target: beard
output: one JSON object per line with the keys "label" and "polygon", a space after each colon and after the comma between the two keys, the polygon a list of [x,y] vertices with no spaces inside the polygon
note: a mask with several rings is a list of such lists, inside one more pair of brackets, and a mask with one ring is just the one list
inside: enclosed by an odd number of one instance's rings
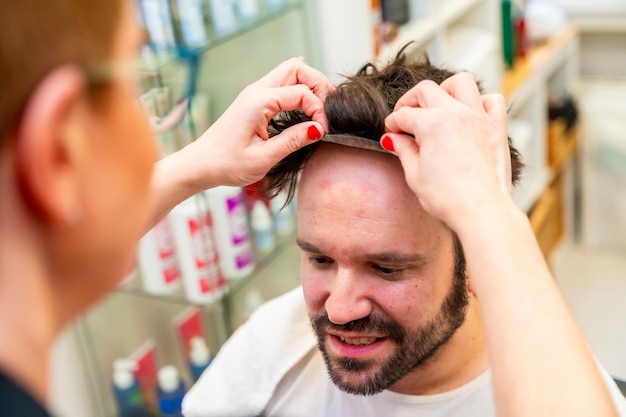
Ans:
{"label": "beard", "polygon": [[[434,318],[416,329],[407,330],[394,321],[380,315],[375,314],[341,325],[333,324],[328,318],[327,313],[311,318],[311,323],[318,340],[318,346],[323,356],[330,378],[338,388],[350,394],[365,395],[374,395],[386,389],[424,363],[449,341],[456,331],[464,322],[469,299],[467,291],[464,260],[457,257],[454,280],[452,287]],[[396,345],[392,356],[381,363],[375,359],[361,359],[329,356],[326,345],[326,338],[328,330],[383,335]]]}

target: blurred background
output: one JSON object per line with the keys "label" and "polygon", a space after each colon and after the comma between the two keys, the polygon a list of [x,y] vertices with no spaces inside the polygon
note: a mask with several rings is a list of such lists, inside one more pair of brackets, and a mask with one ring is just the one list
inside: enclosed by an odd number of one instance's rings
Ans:
{"label": "blurred background", "polygon": [[[243,88],[289,57],[302,56],[336,83],[371,59],[383,63],[410,41],[409,55],[428,55],[433,63],[455,70],[471,70],[487,92],[502,92],[510,107],[509,133],[528,166],[520,185],[513,190],[516,203],[528,214],[542,249],[569,304],[599,360],[615,378],[626,378],[626,151],[626,4],[625,0],[275,0],[133,0],[139,21],[149,34],[136,69],[142,83],[138,102],[151,118],[163,155],[169,154],[197,137],[215,121]],[[176,392],[183,395],[228,337],[260,304],[299,285],[299,251],[295,245],[295,206],[284,206],[284,195],[267,202],[255,192],[259,183],[244,188],[222,187],[199,195],[179,206],[139,242],[136,268],[115,291],[70,328],[56,346],[53,358],[52,407],[59,415],[89,417],[159,414],[159,396],[177,394],[164,386],[182,384]]]}

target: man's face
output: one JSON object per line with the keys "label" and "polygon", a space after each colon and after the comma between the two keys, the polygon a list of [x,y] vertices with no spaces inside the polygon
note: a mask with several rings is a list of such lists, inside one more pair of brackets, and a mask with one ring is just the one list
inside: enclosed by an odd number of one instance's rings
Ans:
{"label": "man's face", "polygon": [[463,322],[468,299],[465,280],[462,271],[455,271],[455,251],[451,232],[440,222],[426,213],[406,184],[400,163],[395,156],[324,143],[307,163],[302,175],[298,199],[298,242],[303,250],[301,265],[303,288],[309,314],[331,378],[340,389],[351,393],[369,395],[390,387],[431,357],[444,345]]}

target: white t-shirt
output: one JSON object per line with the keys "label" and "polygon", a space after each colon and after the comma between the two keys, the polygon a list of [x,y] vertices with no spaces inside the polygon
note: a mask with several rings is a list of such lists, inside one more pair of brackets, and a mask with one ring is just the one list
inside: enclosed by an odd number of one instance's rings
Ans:
{"label": "white t-shirt", "polygon": [[[491,373],[489,369],[463,386],[444,393],[432,395],[405,395],[386,390],[372,397],[348,394],[338,389],[330,379],[308,319],[301,287],[261,306],[247,322],[243,324],[227,342],[199,380],[191,389],[183,401],[183,414],[187,417],[241,417],[256,416],[297,417],[301,416],[336,417],[358,416],[413,417],[496,417],[492,387]],[[608,374],[601,368],[603,374],[622,417],[626,417],[626,401]]]}

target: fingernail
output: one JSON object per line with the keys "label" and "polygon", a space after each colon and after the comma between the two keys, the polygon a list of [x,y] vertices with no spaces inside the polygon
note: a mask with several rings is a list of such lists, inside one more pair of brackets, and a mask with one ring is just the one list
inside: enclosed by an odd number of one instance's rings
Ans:
{"label": "fingernail", "polygon": [[310,140],[317,140],[321,138],[321,133],[316,126],[312,125],[308,128],[307,135]]}
{"label": "fingernail", "polygon": [[395,151],[392,139],[388,136],[386,135],[382,137],[381,142],[381,146],[386,150],[390,152],[394,152]]}

